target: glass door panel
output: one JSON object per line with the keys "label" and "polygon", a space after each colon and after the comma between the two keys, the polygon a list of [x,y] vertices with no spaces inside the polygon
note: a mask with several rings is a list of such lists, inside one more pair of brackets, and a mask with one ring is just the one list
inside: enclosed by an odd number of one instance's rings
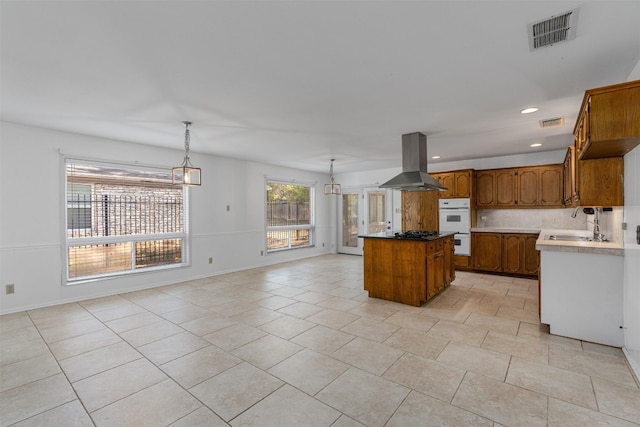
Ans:
{"label": "glass door panel", "polygon": [[357,237],[360,232],[360,211],[361,207],[359,202],[362,198],[362,191],[344,191],[340,197],[339,202],[339,210],[341,214],[339,229],[339,243],[338,252],[342,253],[362,255],[362,239]]}
{"label": "glass door panel", "polygon": [[364,190],[365,194],[365,200],[366,204],[365,209],[366,213],[364,226],[364,234],[370,234],[391,231],[392,210],[391,197],[391,193],[386,190],[375,188],[369,188]]}

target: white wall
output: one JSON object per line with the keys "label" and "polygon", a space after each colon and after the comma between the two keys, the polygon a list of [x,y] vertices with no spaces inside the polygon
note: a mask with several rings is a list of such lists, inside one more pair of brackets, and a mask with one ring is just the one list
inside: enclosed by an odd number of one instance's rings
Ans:
{"label": "white wall", "polygon": [[[152,273],[143,273],[91,283],[62,286],[63,218],[61,185],[63,176],[60,151],[68,156],[165,166],[171,166],[182,161],[183,152],[141,145],[0,122],[0,314],[171,283],[329,253],[336,245],[335,197],[323,196],[322,187],[329,175],[192,153],[191,160],[203,170],[203,186],[190,189],[190,220],[192,235],[192,266]],[[293,179],[307,183],[316,182],[316,247],[300,249],[262,256],[259,252],[265,250],[264,215],[265,178]],[[15,284],[15,294],[4,295],[5,284]],[[208,264],[208,257],[214,258],[214,264]]]}
{"label": "white wall", "polygon": [[636,227],[640,226],[640,146],[636,148],[625,156],[625,184],[624,188],[625,196],[624,220],[627,224],[627,229],[624,233],[624,274],[623,297],[624,339],[625,343],[624,351],[638,378],[640,378],[640,245],[636,241]]}

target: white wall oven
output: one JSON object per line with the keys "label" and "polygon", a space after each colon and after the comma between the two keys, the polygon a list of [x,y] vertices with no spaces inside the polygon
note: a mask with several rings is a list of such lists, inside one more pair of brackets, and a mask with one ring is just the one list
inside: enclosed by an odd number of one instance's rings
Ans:
{"label": "white wall oven", "polygon": [[454,239],[455,249],[455,254],[458,255],[470,256],[470,198],[461,198],[457,199],[441,199],[439,202],[439,232],[451,232],[455,233]]}

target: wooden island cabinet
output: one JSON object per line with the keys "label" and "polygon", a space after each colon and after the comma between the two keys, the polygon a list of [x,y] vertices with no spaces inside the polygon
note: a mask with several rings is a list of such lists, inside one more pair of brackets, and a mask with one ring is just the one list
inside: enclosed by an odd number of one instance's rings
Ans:
{"label": "wooden island cabinet", "polygon": [[453,264],[453,234],[447,234],[428,240],[370,236],[364,236],[364,289],[368,291],[369,297],[382,299],[417,306],[431,299],[446,288],[455,278],[455,272]]}

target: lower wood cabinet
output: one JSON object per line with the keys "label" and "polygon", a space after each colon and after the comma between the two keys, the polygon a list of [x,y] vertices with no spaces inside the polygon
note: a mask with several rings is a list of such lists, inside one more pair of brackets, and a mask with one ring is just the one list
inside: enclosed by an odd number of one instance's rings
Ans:
{"label": "lower wood cabinet", "polygon": [[538,252],[535,247],[538,234],[522,233],[481,233],[472,233],[472,252],[473,266],[474,270],[521,275],[536,276],[538,272]]}
{"label": "lower wood cabinet", "polygon": [[502,250],[502,237],[500,233],[471,233],[472,261],[474,270],[501,272],[502,270],[502,258],[501,254]]}
{"label": "lower wood cabinet", "polygon": [[535,246],[538,236],[534,234],[526,234],[519,233],[515,234],[502,234],[502,272],[507,273],[526,275],[537,275],[538,271],[538,255]]}

